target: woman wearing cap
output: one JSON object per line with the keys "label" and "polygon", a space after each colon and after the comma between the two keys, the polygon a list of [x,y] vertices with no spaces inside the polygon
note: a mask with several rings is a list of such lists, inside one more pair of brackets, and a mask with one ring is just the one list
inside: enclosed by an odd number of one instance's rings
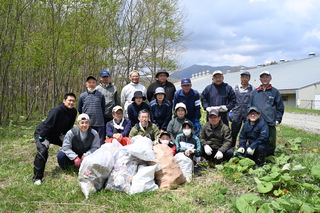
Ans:
{"label": "woman wearing cap", "polygon": [[262,119],[260,119],[260,111],[255,107],[250,107],[248,111],[247,116],[248,120],[244,124],[244,125],[240,134],[240,144],[236,156],[247,157],[255,161],[258,166],[262,166],[265,162],[265,158],[270,154],[269,135],[269,128],[267,123]]}
{"label": "woman wearing cap", "polygon": [[170,122],[172,115],[172,106],[170,101],[166,100],[166,96],[164,88],[160,87],[158,87],[155,91],[155,99],[151,101],[150,106],[149,104],[150,108],[151,121],[155,124],[156,124],[160,131],[166,131],[169,122]]}
{"label": "woman wearing cap", "polygon": [[123,110],[121,106],[115,106],[112,110],[112,112],[113,120],[109,121],[106,126],[106,134],[110,138],[106,140],[106,142],[110,142],[114,139],[118,140],[122,145],[127,145],[130,140],[130,138],[128,138],[129,133],[131,129],[131,121],[123,117]]}
{"label": "woman wearing cap", "polygon": [[182,124],[186,121],[191,121],[185,117],[187,113],[186,105],[184,103],[180,102],[181,103],[177,103],[175,107],[175,113],[176,117],[172,119],[169,123],[167,127],[167,132],[169,132],[171,134],[172,138],[172,140],[175,140],[176,136],[181,133],[182,133]]}
{"label": "woman wearing cap", "polygon": [[86,114],[80,114],[77,119],[77,125],[67,132],[63,142],[62,149],[63,150],[58,153],[57,158],[59,165],[62,169],[66,169],[71,166],[80,167],[81,163],[85,156],[87,156],[91,154],[100,147],[100,142],[99,135],[96,130],[92,129],[90,126],[90,117]]}
{"label": "woman wearing cap", "polygon": [[135,91],[132,99],[133,103],[129,105],[127,110],[128,112],[128,117],[131,123],[131,127],[132,127],[137,123],[139,122],[138,115],[139,117],[139,112],[144,109],[150,111],[150,108],[148,104],[146,103],[145,102],[146,98],[142,91]]}

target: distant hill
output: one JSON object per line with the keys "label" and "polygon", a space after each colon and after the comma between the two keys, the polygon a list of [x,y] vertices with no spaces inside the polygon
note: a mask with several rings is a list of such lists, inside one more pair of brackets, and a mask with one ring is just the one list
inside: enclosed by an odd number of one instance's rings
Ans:
{"label": "distant hill", "polygon": [[216,67],[205,65],[192,65],[192,66],[185,68],[180,71],[175,72],[171,74],[170,73],[170,78],[180,79],[183,78],[191,78],[192,76],[192,74],[194,74],[205,71],[209,70],[210,73],[213,73],[213,71],[220,70],[224,72],[225,71],[230,70],[230,72],[241,70],[239,69],[244,66],[220,66]]}

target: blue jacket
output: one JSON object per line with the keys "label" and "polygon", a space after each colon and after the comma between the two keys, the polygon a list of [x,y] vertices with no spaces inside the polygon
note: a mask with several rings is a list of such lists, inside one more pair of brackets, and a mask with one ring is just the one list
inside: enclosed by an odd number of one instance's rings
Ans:
{"label": "blue jacket", "polygon": [[114,127],[114,125],[113,120],[109,121],[106,125],[106,134],[109,138],[113,137],[113,134],[117,133],[121,133],[123,137],[128,137],[129,134],[132,127],[131,128],[131,123],[129,119],[123,118],[124,119],[122,125],[123,129],[118,129]]}
{"label": "blue jacket", "polygon": [[89,115],[90,119],[90,126],[93,127],[100,127],[105,126],[104,120],[105,108],[105,99],[101,92],[100,92],[96,90],[93,93],[89,93],[88,91],[81,93],[79,98],[78,105],[78,110],[80,114],[85,113]]}
{"label": "blue jacket", "polygon": [[275,126],[277,120],[280,124],[281,123],[284,111],[284,106],[282,98],[278,90],[271,85],[264,91],[261,87],[261,86],[257,88],[258,89],[252,91],[250,98],[250,103],[248,107],[253,106],[257,107],[260,111],[261,113],[261,117],[266,121],[269,126]]}
{"label": "blue jacket", "polygon": [[182,89],[175,91],[174,100],[174,107],[175,107],[177,103],[183,102],[186,106],[187,110],[187,113],[185,117],[192,121],[192,122],[199,121],[201,116],[200,107],[200,96],[197,90],[191,89],[187,96],[185,95]]}
{"label": "blue jacket", "polygon": [[165,99],[164,100],[162,104],[160,106],[155,98],[154,100],[152,100],[149,106],[150,106],[150,110],[151,120],[154,124],[156,124],[159,129],[162,130],[166,130],[169,123],[172,117],[172,106],[171,102]]}
{"label": "blue jacket", "polygon": [[[232,87],[226,83],[223,82],[221,85],[217,85],[213,83],[207,86],[204,90],[201,95],[202,106],[205,111],[207,107],[215,106],[226,105],[229,111],[235,106],[236,101],[236,97],[234,91]],[[227,112],[223,112],[221,113],[220,114],[222,119],[225,124],[228,125],[228,123]]]}
{"label": "blue jacket", "polygon": [[255,149],[256,148],[261,144],[269,144],[269,128],[266,122],[260,117],[255,123],[254,125],[251,125],[250,121],[248,120],[245,122],[243,126],[240,134],[239,143],[239,147],[247,148],[247,142],[248,140],[248,145],[251,149]]}
{"label": "blue jacket", "polygon": [[202,151],[202,149],[200,141],[198,137],[192,134],[193,135],[189,138],[185,137],[186,136],[182,133],[178,134],[175,141],[176,147],[176,152],[183,152],[189,148],[193,148],[197,150],[194,153],[197,157],[201,155]]}
{"label": "blue jacket", "polygon": [[128,114],[128,117],[131,123],[132,128],[136,123],[139,123],[138,116],[139,116],[139,112],[144,109],[147,109],[150,113],[150,108],[148,104],[144,102],[142,102],[142,104],[138,106],[134,101],[133,103],[129,105],[127,110]]}

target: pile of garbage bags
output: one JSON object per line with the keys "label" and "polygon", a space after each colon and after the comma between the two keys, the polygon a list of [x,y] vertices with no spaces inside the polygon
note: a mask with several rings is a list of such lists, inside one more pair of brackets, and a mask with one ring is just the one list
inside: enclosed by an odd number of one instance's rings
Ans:
{"label": "pile of garbage bags", "polygon": [[103,144],[100,148],[90,155],[85,158],[80,167],[78,177],[78,182],[81,189],[87,199],[91,193],[104,189],[123,192],[128,194],[132,194],[157,190],[159,188],[173,188],[186,182],[191,181],[192,175],[192,160],[184,155],[183,153],[179,153],[175,156],[172,155],[172,150],[167,145],[159,144],[153,146],[152,142],[148,137],[136,136],[131,139],[130,145],[123,146],[115,139],[110,143]]}

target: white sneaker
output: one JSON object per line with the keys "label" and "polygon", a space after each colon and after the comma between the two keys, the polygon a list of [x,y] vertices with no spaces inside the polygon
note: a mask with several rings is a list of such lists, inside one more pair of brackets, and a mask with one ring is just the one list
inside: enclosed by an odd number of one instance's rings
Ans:
{"label": "white sneaker", "polygon": [[37,179],[34,181],[34,185],[41,185],[42,182],[41,179]]}

